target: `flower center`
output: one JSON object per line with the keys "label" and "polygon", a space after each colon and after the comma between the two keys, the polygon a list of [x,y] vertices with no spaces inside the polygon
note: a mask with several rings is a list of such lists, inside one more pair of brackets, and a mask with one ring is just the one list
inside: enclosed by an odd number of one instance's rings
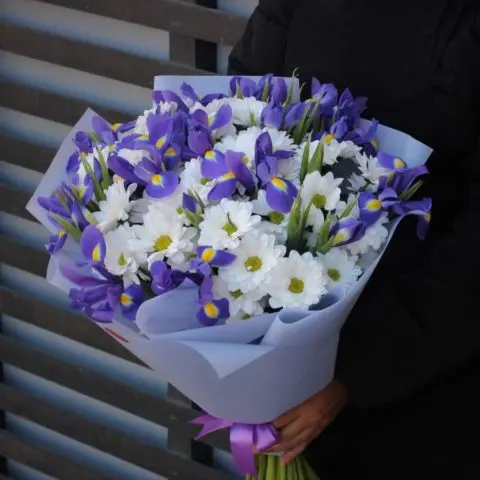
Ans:
{"label": "flower center", "polygon": [[287,190],[287,186],[286,182],[282,179],[277,177],[273,177],[271,180],[271,183],[275,188],[284,192]]}
{"label": "flower center", "polygon": [[176,210],[176,212],[180,215],[182,215],[184,212],[183,208],[179,206]]}
{"label": "flower center", "polygon": [[290,284],[288,288],[291,293],[298,294],[303,293],[304,289],[304,282],[297,278],[295,277],[291,279]]}
{"label": "flower center", "polygon": [[154,243],[154,248],[157,252],[166,250],[172,243],[172,240],[170,236],[166,235],[161,235],[163,236],[158,237]]}
{"label": "flower center", "polygon": [[99,262],[101,258],[101,249],[99,244],[97,244],[94,248],[92,252],[92,260],[96,262]]}
{"label": "flower center", "polygon": [[119,266],[123,267],[124,266],[127,264],[127,261],[123,253],[119,255],[118,262]]}
{"label": "flower center", "polygon": [[159,138],[156,143],[156,148],[160,149],[165,145],[167,138],[166,136],[163,136]]}
{"label": "flower center", "polygon": [[152,174],[151,180],[154,185],[160,185],[163,183],[163,179],[162,175],[158,174],[154,174],[153,176]]}
{"label": "flower center", "polygon": [[268,218],[270,222],[274,224],[279,225],[284,221],[285,217],[282,213],[274,211],[273,211],[268,214]]}
{"label": "flower center", "polygon": [[218,315],[218,310],[216,306],[212,303],[206,303],[204,307],[205,314],[210,318],[216,318]]}
{"label": "flower center", "polygon": [[122,293],[120,297],[120,303],[125,306],[127,306],[131,304],[132,303],[132,299],[131,296],[125,293]]}
{"label": "flower center", "polygon": [[211,182],[211,180],[207,178],[203,177],[200,180],[201,185],[205,185],[204,186]]}
{"label": "flower center", "polygon": [[248,257],[244,264],[246,270],[250,272],[255,272],[261,269],[263,264],[262,265],[262,261],[258,256]]}
{"label": "flower center", "polygon": [[323,142],[326,144],[329,144],[333,139],[334,141],[335,137],[333,134],[329,134],[327,135],[323,138]]}
{"label": "flower center", "polygon": [[206,262],[207,263],[211,262],[215,256],[216,251],[212,248],[208,248],[204,250],[201,256],[202,261]]}
{"label": "flower center", "polygon": [[231,296],[236,299],[243,295],[243,293],[240,289],[232,292],[230,292],[230,294]]}
{"label": "flower center", "polygon": [[317,193],[313,196],[312,201],[313,205],[318,209],[322,209],[325,205],[327,200],[325,196]]}
{"label": "flower center", "polygon": [[348,235],[346,231],[344,230],[339,230],[334,236],[332,240],[332,245],[337,245],[344,242],[348,239]]}
{"label": "flower center", "polygon": [[242,163],[246,164],[244,165],[249,165],[249,161],[250,162],[248,157],[247,156],[243,156],[242,159]]}
{"label": "flower center", "polygon": [[328,269],[327,274],[328,272],[328,276],[335,282],[337,282],[340,280],[341,276],[339,270],[335,269]]}
{"label": "flower center", "polygon": [[380,200],[376,199],[373,199],[369,201],[367,205],[367,208],[372,211],[377,211],[381,209],[382,205]]}
{"label": "flower center", "polygon": [[247,314],[243,314],[241,318],[243,320],[247,320],[253,317],[251,316],[253,315]]}
{"label": "flower center", "polygon": [[237,228],[233,223],[229,221],[223,226],[223,230],[230,236],[231,236],[237,232]]}

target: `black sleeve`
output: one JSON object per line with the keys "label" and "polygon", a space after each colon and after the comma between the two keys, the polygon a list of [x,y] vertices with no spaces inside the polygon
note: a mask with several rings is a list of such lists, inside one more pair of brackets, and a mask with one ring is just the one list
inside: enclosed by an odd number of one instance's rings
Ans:
{"label": "black sleeve", "polygon": [[262,75],[266,73],[282,74],[289,23],[294,11],[295,7],[299,0],[261,0],[250,18],[244,34],[232,51],[229,57],[228,71],[230,75]]}
{"label": "black sleeve", "polygon": [[[472,156],[469,189],[469,204],[458,217],[449,233],[432,242],[420,259],[389,275],[387,265],[380,265],[378,270],[383,272],[375,276],[358,302],[341,333],[337,363],[337,376],[346,387],[351,397],[352,404],[358,407],[372,407],[409,394],[457,368],[480,353],[480,152]],[[452,164],[452,176],[456,170]]]}

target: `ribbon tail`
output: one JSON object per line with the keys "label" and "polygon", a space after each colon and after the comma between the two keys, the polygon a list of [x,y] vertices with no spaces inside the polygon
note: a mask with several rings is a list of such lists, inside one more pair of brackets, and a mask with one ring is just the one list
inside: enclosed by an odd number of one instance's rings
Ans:
{"label": "ribbon tail", "polygon": [[263,452],[269,449],[278,443],[279,438],[278,433],[273,424],[262,424],[260,425],[256,425],[254,431],[254,444],[258,452]]}
{"label": "ribbon tail", "polygon": [[230,427],[232,424],[232,422],[214,417],[210,415],[206,414],[193,420],[189,423],[202,426],[200,433],[194,438],[197,440],[209,434],[222,429]]}
{"label": "ribbon tail", "polygon": [[252,425],[240,424],[235,424],[231,427],[230,436],[231,450],[235,464],[242,474],[249,475],[257,478],[257,472],[255,463],[255,459],[253,451],[254,443],[254,428]]}

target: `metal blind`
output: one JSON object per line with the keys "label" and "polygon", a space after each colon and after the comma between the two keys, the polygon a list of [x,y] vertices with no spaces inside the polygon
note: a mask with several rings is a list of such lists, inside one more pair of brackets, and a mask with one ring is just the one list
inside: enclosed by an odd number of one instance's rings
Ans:
{"label": "metal blind", "polygon": [[150,106],[153,75],[224,73],[230,48],[241,34],[257,0],[1,0],[0,5],[0,265],[1,271],[0,370],[0,477],[23,480],[88,479],[148,480],[152,479],[226,480],[235,476],[225,435],[214,435],[201,442],[192,441],[196,429],[186,423],[197,415],[191,404],[88,320],[70,311],[65,295],[48,285],[44,279],[48,258],[44,248],[48,234],[23,208],[65,135],[88,106],[111,121],[122,121]]}

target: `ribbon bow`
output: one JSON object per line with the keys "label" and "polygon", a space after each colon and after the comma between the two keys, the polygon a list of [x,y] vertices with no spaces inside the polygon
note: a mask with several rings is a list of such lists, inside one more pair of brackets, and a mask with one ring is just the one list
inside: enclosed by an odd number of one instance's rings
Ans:
{"label": "ribbon bow", "polygon": [[226,428],[230,428],[230,441],[231,451],[235,464],[242,474],[257,477],[257,473],[254,456],[254,448],[259,452],[267,450],[278,442],[278,434],[272,423],[260,424],[247,424],[230,421],[217,418],[208,414],[205,414],[190,422],[196,425],[201,425],[202,429],[196,438],[198,440],[206,435]]}

